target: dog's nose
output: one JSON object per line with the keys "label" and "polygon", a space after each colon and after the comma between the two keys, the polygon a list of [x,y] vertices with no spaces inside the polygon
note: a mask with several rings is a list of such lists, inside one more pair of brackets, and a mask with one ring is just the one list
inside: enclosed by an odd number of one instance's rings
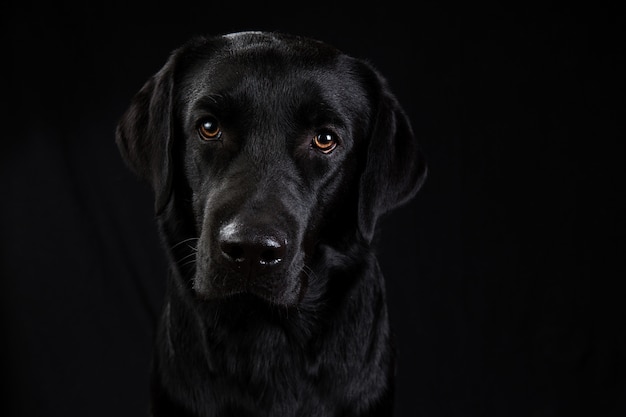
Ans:
{"label": "dog's nose", "polygon": [[247,228],[240,224],[236,223],[228,223],[221,228],[218,236],[219,242],[219,247],[223,256],[232,267],[241,272],[246,273],[255,274],[267,272],[281,264],[286,255],[287,245],[286,238],[279,233],[274,232],[270,233],[256,231],[252,228]]}

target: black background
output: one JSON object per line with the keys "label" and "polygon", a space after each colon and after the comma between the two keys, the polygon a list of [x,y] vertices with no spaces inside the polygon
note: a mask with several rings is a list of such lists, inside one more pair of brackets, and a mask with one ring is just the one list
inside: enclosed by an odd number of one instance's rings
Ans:
{"label": "black background", "polygon": [[153,3],[4,2],[2,8],[2,121],[0,157],[0,350],[2,389],[0,416],[145,416],[153,328],[160,309],[165,266],[154,223],[150,188],[136,180],[122,163],[114,143],[114,126],[136,91],[164,63],[170,51],[194,34],[215,34],[243,30],[279,30],[315,37],[373,63],[385,76],[411,118],[429,164],[430,176],[415,200],[383,219],[378,247],[388,286],[390,312],[399,350],[397,416],[626,416],[626,304],[620,284],[625,278],[624,222],[625,114],[624,13],[616,8],[562,6],[550,1],[516,7],[436,2],[358,4],[293,2],[287,7],[261,1],[250,4],[233,1]]}

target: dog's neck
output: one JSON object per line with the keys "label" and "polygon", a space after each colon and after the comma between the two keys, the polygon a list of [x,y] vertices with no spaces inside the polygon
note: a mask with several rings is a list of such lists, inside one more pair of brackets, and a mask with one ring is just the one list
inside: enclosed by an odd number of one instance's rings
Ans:
{"label": "dog's neck", "polygon": [[[155,390],[161,398],[169,397],[172,402],[194,404],[193,398],[203,398],[210,392],[215,400],[211,406],[201,405],[191,415],[212,416],[230,410],[245,413],[246,408],[274,410],[269,415],[297,415],[297,408],[308,409],[305,404],[321,406],[332,396],[334,404],[344,403],[352,409],[358,401],[362,407],[377,399],[371,396],[376,388],[388,385],[392,379],[393,358],[386,348],[389,336],[384,286],[375,257],[371,254],[363,258],[335,254],[336,265],[324,266],[331,278],[325,282],[334,286],[333,291],[313,285],[299,306],[287,307],[272,306],[251,296],[243,295],[229,301],[211,302],[197,300],[176,271],[172,274],[169,291],[159,332],[155,366],[161,381],[155,381]],[[176,387],[168,387],[168,380],[178,381]],[[293,384],[294,379],[300,380],[301,384]],[[365,269],[375,273],[364,274]],[[366,391],[371,398],[364,398]],[[266,329],[260,335],[259,328]],[[201,407],[213,407],[207,411]]]}

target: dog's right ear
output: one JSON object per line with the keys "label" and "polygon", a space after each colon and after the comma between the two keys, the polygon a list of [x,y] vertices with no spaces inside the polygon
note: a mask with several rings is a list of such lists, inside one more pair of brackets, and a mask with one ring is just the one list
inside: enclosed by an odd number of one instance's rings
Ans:
{"label": "dog's right ear", "polygon": [[173,171],[172,163],[173,131],[172,123],[173,77],[178,52],[174,52],[164,66],[154,75],[150,78],[133,98],[130,105],[119,122],[116,129],[116,142],[122,156],[126,163],[137,175],[151,184],[155,194],[155,210],[158,216],[166,206],[171,194],[171,186]]}

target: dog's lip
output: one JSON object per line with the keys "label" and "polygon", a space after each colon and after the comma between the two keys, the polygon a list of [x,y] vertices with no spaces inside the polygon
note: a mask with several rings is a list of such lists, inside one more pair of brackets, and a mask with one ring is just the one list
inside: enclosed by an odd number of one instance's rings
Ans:
{"label": "dog's lip", "polygon": [[[238,278],[238,285],[232,285],[227,287],[213,286],[208,286],[201,284],[204,280],[193,279],[193,291],[200,300],[227,302],[231,299],[248,294],[264,301],[269,304],[279,306],[295,306],[303,300],[308,286],[309,276],[303,270],[288,281],[293,282],[286,290],[278,291],[270,285],[259,284],[257,281],[263,279],[258,277],[248,277],[245,279]],[[232,278],[228,278],[229,282],[233,282]]]}

